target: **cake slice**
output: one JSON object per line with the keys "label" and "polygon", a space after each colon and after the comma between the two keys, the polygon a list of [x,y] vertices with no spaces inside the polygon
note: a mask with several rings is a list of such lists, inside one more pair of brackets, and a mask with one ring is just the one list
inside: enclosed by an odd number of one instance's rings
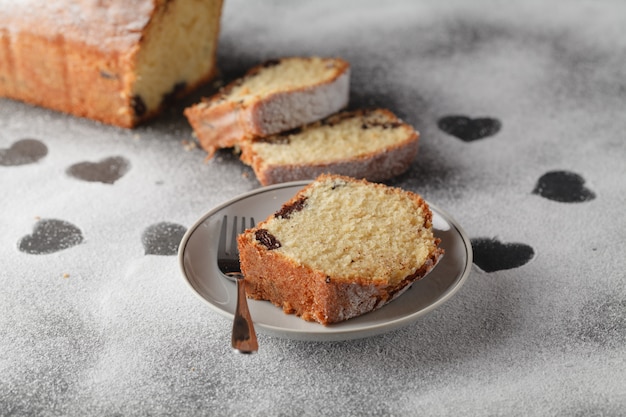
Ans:
{"label": "cake slice", "polygon": [[118,126],[130,128],[160,113],[172,99],[190,92],[213,77],[216,72],[215,62],[223,0],[109,0],[105,1],[33,0],[0,0],[0,95],[56,110]]}
{"label": "cake slice", "polygon": [[349,97],[349,65],[346,61],[336,58],[306,57],[290,57],[266,62],[249,70],[243,77],[230,83],[214,96],[186,109],[185,114],[201,145],[211,157],[217,149],[231,147],[239,144],[242,140],[256,136],[264,137],[319,120],[338,111],[347,105]]}
{"label": "cake slice", "polygon": [[394,299],[434,268],[443,252],[432,230],[432,213],[427,204],[419,195],[396,188],[339,175],[322,175],[301,190],[278,211],[251,229],[238,236],[241,268],[244,273],[247,293],[250,298],[269,301],[282,308],[285,313],[293,313],[308,321],[316,321],[325,325],[349,319],[377,309]]}
{"label": "cake slice", "polygon": [[298,129],[264,138],[254,138],[241,143],[241,160],[252,167],[260,184],[265,185],[297,180],[312,179],[324,173],[338,174],[375,181],[382,181],[403,173],[409,168],[417,153],[419,136],[412,126],[405,123],[388,110],[382,109],[346,111]]}

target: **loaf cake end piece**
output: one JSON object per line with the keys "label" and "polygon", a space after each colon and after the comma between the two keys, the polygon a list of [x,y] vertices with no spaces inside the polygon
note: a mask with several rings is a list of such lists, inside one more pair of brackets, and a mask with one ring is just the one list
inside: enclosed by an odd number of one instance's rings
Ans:
{"label": "loaf cake end piece", "polygon": [[32,104],[118,126],[130,128],[159,114],[174,99],[190,92],[216,75],[216,56],[223,0],[112,0],[102,1],[90,0],[75,2],[64,0],[43,1],[25,0],[18,2],[1,0],[10,3],[6,7],[0,6],[0,95]]}

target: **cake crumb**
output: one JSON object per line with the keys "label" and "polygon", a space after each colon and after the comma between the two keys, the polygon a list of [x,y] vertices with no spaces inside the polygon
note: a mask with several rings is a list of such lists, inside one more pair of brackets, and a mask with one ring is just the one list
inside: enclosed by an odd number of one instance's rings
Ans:
{"label": "cake crumb", "polygon": [[218,89],[224,86],[225,85],[224,80],[220,79],[218,79],[214,81],[211,86],[215,89]]}
{"label": "cake crumb", "polygon": [[194,141],[190,141],[185,139],[181,141],[182,144],[184,149],[187,151],[189,151],[193,150],[197,148],[197,143]]}

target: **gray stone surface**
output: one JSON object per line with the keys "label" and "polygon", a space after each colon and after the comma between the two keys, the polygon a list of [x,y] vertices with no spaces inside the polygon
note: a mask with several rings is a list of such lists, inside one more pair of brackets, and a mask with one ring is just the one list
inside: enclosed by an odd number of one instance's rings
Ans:
{"label": "gray stone surface", "polygon": [[[351,107],[386,106],[421,131],[420,153],[409,172],[388,183],[415,191],[453,215],[476,244],[479,238],[531,246],[533,257],[521,266],[487,272],[475,265],[465,285],[449,302],[408,327],[372,338],[342,342],[303,342],[260,335],[260,352],[250,357],[230,352],[230,322],[207,308],[184,283],[170,242],[212,207],[259,186],[252,172],[226,150],[207,163],[202,150],[185,148],[192,131],[181,113],[183,106],[212,91],[210,86],[152,123],[130,132],[0,98],[0,161],[9,161],[11,146],[24,138],[40,141],[24,164],[0,163],[0,415],[112,416],[116,415],[331,416],[390,415],[619,416],[626,410],[626,140],[626,4],[620,1],[526,1],[506,4],[498,1],[321,1],[311,2],[226,0],[218,59],[226,81],[265,59],[291,55],[338,55],[352,62]],[[541,176],[554,170],[578,175],[593,196],[580,202],[559,202],[533,192]],[[42,219],[62,221],[62,250],[44,255],[20,251],[20,243]],[[443,117],[496,118],[501,128],[491,136],[467,142],[443,131],[437,124]],[[74,164],[108,160],[123,161],[124,173],[112,183],[82,180],[67,171]]]}

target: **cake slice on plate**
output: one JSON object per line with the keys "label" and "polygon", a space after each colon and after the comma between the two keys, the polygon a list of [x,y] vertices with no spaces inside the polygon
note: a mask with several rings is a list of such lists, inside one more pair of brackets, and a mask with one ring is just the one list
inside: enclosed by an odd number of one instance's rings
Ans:
{"label": "cake slice on plate", "polygon": [[339,175],[322,175],[301,190],[279,210],[255,227],[238,236],[241,268],[244,273],[247,293],[250,298],[269,301],[282,308],[285,313],[295,314],[308,321],[316,321],[325,325],[343,321],[376,310],[399,296],[415,281],[422,278],[435,267],[443,252],[432,230],[432,213],[427,203],[417,194],[392,187]]}

